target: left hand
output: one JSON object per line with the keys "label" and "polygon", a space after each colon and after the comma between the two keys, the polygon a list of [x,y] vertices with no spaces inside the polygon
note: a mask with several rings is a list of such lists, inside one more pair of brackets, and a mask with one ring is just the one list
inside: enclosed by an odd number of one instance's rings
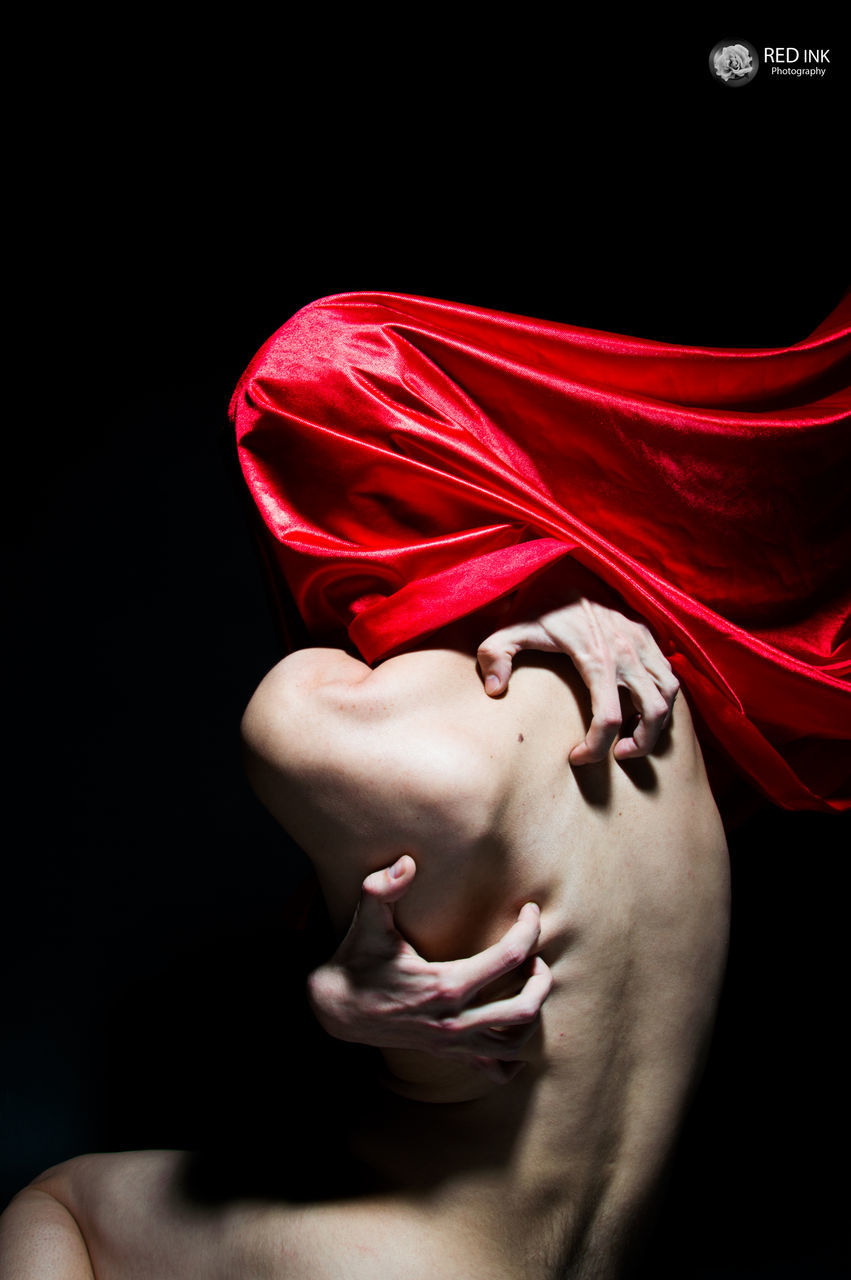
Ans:
{"label": "left hand", "polygon": [[[649,630],[616,610],[584,597],[580,597],[535,619],[511,625],[489,636],[478,649],[478,660],[487,694],[498,697],[508,686],[514,656],[523,648],[568,654],[591,694],[592,721],[585,739],[571,750],[569,760],[575,766],[604,760],[615,743],[614,755],[619,761],[644,756],[652,752],[669,721],[680,684]],[[639,717],[632,734],[617,740],[623,727],[619,688],[628,690]]]}

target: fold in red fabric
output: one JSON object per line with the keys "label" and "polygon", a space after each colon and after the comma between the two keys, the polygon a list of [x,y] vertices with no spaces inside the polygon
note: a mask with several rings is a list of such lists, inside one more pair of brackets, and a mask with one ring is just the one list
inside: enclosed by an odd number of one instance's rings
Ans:
{"label": "fold in red fabric", "polygon": [[300,311],[261,348],[238,384],[231,406],[242,470],[263,522],[268,551],[314,644],[352,644],[371,665],[513,591],[559,559],[569,557],[617,592],[650,626],[686,690],[704,732],[762,795],[787,808],[839,809],[851,806],[851,651],[849,608],[851,432],[848,427],[851,294],[809,338],[783,349],[702,349],[642,340],[435,300],[380,292],[325,297]]}

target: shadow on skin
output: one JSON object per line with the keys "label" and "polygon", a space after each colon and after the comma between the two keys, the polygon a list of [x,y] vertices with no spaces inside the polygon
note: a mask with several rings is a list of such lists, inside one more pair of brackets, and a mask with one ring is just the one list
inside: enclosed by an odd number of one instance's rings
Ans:
{"label": "shadow on skin", "polygon": [[[673,745],[670,721],[656,742],[651,755],[616,762],[637,789],[646,793],[652,793],[658,790],[659,783],[654,761],[669,754]],[[636,710],[627,691],[621,690],[621,704],[624,728],[624,733],[627,737],[633,732],[637,719]]]}
{"label": "shadow on skin", "polygon": [[[611,788],[611,770],[613,764],[623,771],[637,790],[649,794],[658,791],[659,781],[653,759],[663,757],[669,753],[672,747],[670,724],[663,731],[649,756],[618,760],[611,755],[604,761],[596,764],[577,767],[574,772],[578,787],[586,803],[594,807],[603,808],[609,804]],[[637,714],[628,692],[622,689],[620,693],[623,722],[622,737],[632,736],[637,721]],[[591,722],[590,711],[584,700],[580,700],[586,719],[586,732]]]}
{"label": "shadow on skin", "polygon": [[[241,934],[229,933],[199,941],[161,970],[122,992],[105,1025],[104,1060],[106,1083],[100,1149],[160,1148],[189,1150],[183,1172],[183,1189],[192,1202],[214,1206],[241,1199],[302,1203],[355,1198],[383,1190],[368,1164],[359,1158],[350,1139],[353,1127],[383,1126],[404,1156],[450,1120],[450,1108],[411,1103],[387,1093],[378,1082],[384,1064],[378,1050],[333,1040],[316,1024],[305,997],[306,975],[332,952],[337,943],[317,888],[307,927],[294,930],[275,918],[252,922]],[[486,1152],[464,1143],[451,1170],[421,1159],[411,1176],[423,1190],[484,1161],[508,1162],[529,1096],[528,1087],[515,1090],[517,1104]],[[412,1146],[395,1138],[396,1125],[412,1130]]]}
{"label": "shadow on skin", "polygon": [[[621,769],[639,791],[649,793],[656,792],[659,784],[652,757],[641,757],[620,761],[610,755],[598,763],[578,766],[573,769],[573,775],[585,803],[596,809],[607,809],[611,800],[613,764]],[[582,713],[586,734],[592,722],[590,694],[569,657],[530,650],[517,653],[513,663],[513,671],[529,666],[542,667],[552,670],[572,693]],[[621,736],[630,736],[637,720],[637,713],[627,690],[620,690],[623,729]],[[653,749],[653,756],[663,757],[671,748],[670,728],[666,728]],[[501,695],[500,699],[507,697],[511,684]]]}
{"label": "shadow on skin", "polygon": [[637,789],[643,792],[652,793],[658,790],[658,777],[651,757],[642,757],[629,760],[616,762]]}
{"label": "shadow on skin", "polygon": [[608,808],[611,800],[611,772],[612,762],[610,757],[601,762],[579,766],[573,769],[573,774],[579,791],[586,804],[593,808],[604,809]]}

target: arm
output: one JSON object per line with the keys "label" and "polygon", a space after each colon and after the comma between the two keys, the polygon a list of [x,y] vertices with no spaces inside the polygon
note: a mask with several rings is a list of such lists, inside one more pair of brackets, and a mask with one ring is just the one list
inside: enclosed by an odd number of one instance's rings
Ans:
{"label": "arm", "polygon": [[[349,931],[334,956],[310,976],[307,990],[317,1019],[328,1033],[340,1039],[389,1048],[423,1050],[437,1056],[459,1059],[476,1066],[500,1084],[509,1081],[524,1065],[515,1058],[537,1030],[541,1008],[552,986],[551,972],[540,957],[531,958],[540,933],[540,912],[534,904],[525,904],[512,928],[496,944],[477,955],[458,961],[429,963],[416,953],[395,926],[394,906],[410,887],[417,870],[413,859],[406,854],[389,868],[374,873],[364,880],[361,898]],[[474,1000],[493,981],[525,966],[528,972],[522,990],[512,998],[477,1005]]]}

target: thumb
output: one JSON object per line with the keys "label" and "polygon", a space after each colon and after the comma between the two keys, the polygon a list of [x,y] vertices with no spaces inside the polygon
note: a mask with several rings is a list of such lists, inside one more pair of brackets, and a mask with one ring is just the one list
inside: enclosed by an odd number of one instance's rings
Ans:
{"label": "thumb", "polygon": [[347,933],[334,957],[335,961],[344,967],[363,962],[376,956],[385,958],[396,953],[401,937],[395,925],[393,905],[404,894],[416,875],[416,865],[410,855],[403,855],[390,867],[371,873],[363,882],[360,898]]}
{"label": "thumb", "polygon": [[486,693],[490,696],[498,696],[507,688],[512,668],[512,658],[517,649],[517,645],[510,642],[507,633],[497,632],[485,640],[478,648],[477,657]]}
{"label": "thumb", "polygon": [[361,909],[369,911],[371,906],[389,905],[396,902],[407,892],[416,874],[416,864],[410,855],[404,854],[390,867],[373,873],[364,879],[362,887]]}

